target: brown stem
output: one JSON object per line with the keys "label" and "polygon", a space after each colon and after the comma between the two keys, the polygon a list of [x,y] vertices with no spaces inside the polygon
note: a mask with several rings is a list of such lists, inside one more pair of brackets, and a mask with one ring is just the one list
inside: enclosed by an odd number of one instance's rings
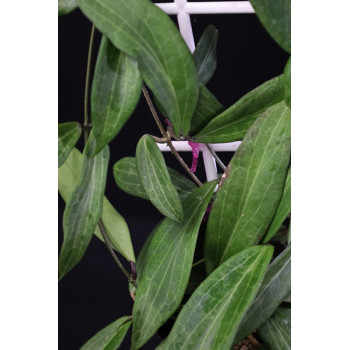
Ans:
{"label": "brown stem", "polygon": [[88,129],[89,124],[88,111],[88,105],[89,83],[90,79],[91,61],[92,52],[94,37],[95,31],[95,27],[93,24],[92,26],[90,38],[88,53],[87,67],[86,74],[85,86],[84,101],[84,140],[86,144],[88,138],[89,132],[89,127]]}
{"label": "brown stem", "polygon": [[118,266],[127,278],[129,282],[133,284],[135,288],[137,287],[137,283],[124,267],[116,255],[113,249],[107,233],[105,229],[101,220],[100,220],[98,224],[100,231],[107,247],[107,248],[115,262],[116,262]]}
{"label": "brown stem", "polygon": [[224,172],[226,169],[226,167],[219,157],[217,155],[213,149],[209,144],[205,143],[206,146],[212,155],[215,159],[217,163]]}
{"label": "brown stem", "polygon": [[198,186],[201,186],[202,184],[195,174],[191,172],[191,171],[187,165],[183,160],[173,145],[171,141],[171,139],[167,132],[165,130],[162,124],[156,111],[152,101],[149,95],[147,88],[146,88],[144,84],[142,87],[142,91],[144,96],[151,111],[153,117],[164,139],[170,148],[173,154],[178,161],[185,170],[187,173]]}

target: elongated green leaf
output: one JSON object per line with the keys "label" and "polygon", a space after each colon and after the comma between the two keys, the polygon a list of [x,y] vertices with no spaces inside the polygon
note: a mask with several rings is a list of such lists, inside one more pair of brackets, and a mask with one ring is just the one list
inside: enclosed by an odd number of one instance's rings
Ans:
{"label": "elongated green leaf", "polygon": [[274,313],[277,308],[286,298],[290,294],[291,286],[291,246],[288,246],[271,264],[268,269],[261,286],[254,301],[245,315],[239,327],[234,343],[237,343],[257,329]]}
{"label": "elongated green leaf", "polygon": [[190,274],[198,232],[201,221],[214,190],[216,182],[210,182],[196,189],[183,203],[184,211],[184,219],[181,224],[167,218],[163,220],[153,237],[147,252],[146,263],[141,274],[133,310],[133,333],[132,337],[133,349],[138,349],[150,339],[164,322],[176,311],[180,304],[186,288]]}
{"label": "elongated green leaf", "polygon": [[63,123],[58,125],[58,168],[62,165],[69,155],[72,150],[79,139],[81,135],[82,131],[80,124],[76,122],[69,122]]}
{"label": "elongated green leaf", "polygon": [[205,243],[205,259],[208,273],[237,252],[259,242],[270,225],[282,195],[290,161],[290,110],[283,101],[270,108],[257,119],[248,132],[242,143],[227,167],[224,181],[218,190],[208,222]]}
{"label": "elongated green leaf", "polygon": [[242,140],[250,126],[254,123],[258,116],[269,107],[283,100],[284,96],[284,87],[283,74],[270,80],[261,85],[248,93],[233,105],[217,116],[196,135],[192,138],[198,142],[208,143],[230,142]]}
{"label": "elongated green leaf", "polygon": [[213,25],[209,25],[205,30],[200,39],[193,53],[197,71],[198,81],[204,85],[210,80],[214,73],[216,68],[217,63],[216,58],[216,48],[218,36],[218,31]]}
{"label": "elongated green leaf", "polygon": [[109,151],[108,147],[102,150],[97,156],[90,158],[86,156],[94,146],[94,139],[92,134],[91,134],[84,151],[82,168],[80,177],[77,185],[67,202],[63,218],[63,224],[64,238],[59,259],[59,264],[60,278],[67,274],[82,258],[87,248],[102,212],[104,191],[105,191],[106,179],[109,157]]}
{"label": "elongated green leaf", "polygon": [[285,93],[284,98],[287,106],[290,108],[291,108],[291,57],[290,57],[285,67],[284,71],[284,75]]}
{"label": "elongated green leaf", "polygon": [[[136,166],[136,162],[134,157],[125,157],[116,162],[113,168],[113,172],[115,180],[117,184],[122,190],[131,195],[145,199],[149,199],[149,198],[141,183],[137,170]],[[178,192],[180,200],[184,200],[197,186],[190,180],[180,173],[171,168],[167,167],[168,172],[172,183]]]}
{"label": "elongated green leaf", "polygon": [[194,135],[204,128],[212,119],[224,111],[224,107],[208,89],[204,85],[200,84],[200,91],[197,105],[192,119],[191,124],[190,134]]}
{"label": "elongated green leaf", "polygon": [[236,331],[243,316],[256,294],[274,250],[271,246],[255,246],[247,249],[230,258],[210,275],[205,280],[197,289],[182,309],[164,345],[164,349],[218,349],[222,350],[231,349]]}
{"label": "elongated green leaf", "polygon": [[171,181],[163,156],[153,139],[149,135],[145,135],[139,140],[136,151],[136,166],[142,186],[153,205],[164,215],[176,221],[182,221],[183,217],[182,207],[179,196],[174,186]]}
{"label": "elongated green leaf", "polygon": [[[105,196],[103,199],[103,208],[101,218],[103,224],[111,241],[113,248],[123,255],[128,261],[135,261],[135,257],[128,227],[124,219],[115,209]],[[71,195],[76,187],[79,180],[83,161],[83,155],[75,148],[74,148],[64,164],[58,169],[58,188],[63,200],[67,203]],[[93,233],[103,242],[104,242],[98,226]]]}
{"label": "elongated green leaf", "polygon": [[285,50],[289,53],[291,52],[291,0],[250,0],[251,3],[259,19],[267,31],[276,42]]}
{"label": "elongated green leaf", "polygon": [[[130,327],[131,323],[130,317],[125,316],[118,319],[106,327],[101,330],[97,333],[88,341],[79,349],[81,350],[115,350],[119,348],[122,342]],[[130,322],[126,321],[130,320]]]}
{"label": "elongated green leaf", "polygon": [[264,342],[268,346],[270,350],[291,350],[291,313],[290,309],[286,308],[278,308],[272,317],[266,321],[257,331],[259,335]]}
{"label": "elongated green leaf", "polygon": [[95,24],[98,29],[110,39],[115,46],[138,61],[140,70],[145,81],[167,113],[166,117],[171,120],[177,137],[181,134],[187,135],[190,127],[190,121],[198,99],[198,85],[195,66],[193,58],[178,30],[168,15],[148,0],[78,0],[79,6],[85,15]]}
{"label": "elongated green leaf", "polygon": [[271,225],[263,241],[265,243],[272,239],[278,231],[286,218],[291,211],[291,169],[289,169],[283,192],[282,197]]}
{"label": "elongated green leaf", "polygon": [[91,98],[91,114],[92,124],[97,145],[94,153],[96,154],[106,145],[114,139],[133,112],[139,99],[141,91],[142,79],[138,67],[137,61],[114,47],[112,43],[104,36],[102,38],[96,65],[92,87]]}
{"label": "elongated green leaf", "polygon": [[76,0],[58,0],[58,16],[64,15],[69,13],[76,9],[78,5]]}

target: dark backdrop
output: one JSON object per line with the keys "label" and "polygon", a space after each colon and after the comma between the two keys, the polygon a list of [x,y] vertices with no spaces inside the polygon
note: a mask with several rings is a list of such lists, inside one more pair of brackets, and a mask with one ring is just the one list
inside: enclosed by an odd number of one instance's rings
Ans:
{"label": "dark backdrop", "polygon": [[[131,314],[133,303],[128,292],[128,285],[124,276],[116,266],[103,243],[94,236],[83,259],[59,284],[59,308],[59,350],[76,350],[98,331],[119,317]],[[193,15],[191,18],[196,44],[207,25],[212,24],[219,30],[219,35],[217,57],[218,65],[214,76],[207,86],[224,106],[228,107],[249,91],[269,79],[282,73],[288,56],[268,35],[254,14],[239,14],[235,15]],[[128,223],[136,256],[139,252],[145,239],[162,217],[148,201],[129,196],[117,188],[113,178],[112,167],[117,160],[126,156],[134,156],[138,139],[145,133],[160,135],[143,98],[141,98],[134,113],[115,140],[110,145],[111,156],[107,184],[106,195]],[[91,24],[78,9],[70,14],[59,18],[59,35],[58,39],[59,51],[59,85],[58,89],[59,107],[59,123],[70,121],[83,122],[83,107],[87,54],[91,28]],[[59,248],[61,247],[63,234],[61,225],[64,208],[64,203],[59,196]],[[143,349],[154,349],[161,339],[155,336]],[[170,154],[165,154],[167,164],[181,171]],[[95,35],[93,62],[95,61],[101,34]],[[203,165],[200,161],[197,173],[200,179],[205,180]],[[130,330],[128,336],[120,349],[130,349]],[[221,158],[227,163],[233,155],[220,153]],[[190,166],[191,154],[181,154]],[[77,147],[82,149],[81,142]],[[175,22],[177,17],[171,16]]]}

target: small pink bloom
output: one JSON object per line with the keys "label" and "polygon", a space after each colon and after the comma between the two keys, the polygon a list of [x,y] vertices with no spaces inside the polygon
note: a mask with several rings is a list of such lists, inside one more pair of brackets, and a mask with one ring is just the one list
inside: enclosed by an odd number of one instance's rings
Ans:
{"label": "small pink bloom", "polygon": [[192,165],[190,170],[192,173],[196,172],[197,165],[199,156],[199,145],[200,144],[189,141],[188,142],[189,146],[191,146],[192,150]]}

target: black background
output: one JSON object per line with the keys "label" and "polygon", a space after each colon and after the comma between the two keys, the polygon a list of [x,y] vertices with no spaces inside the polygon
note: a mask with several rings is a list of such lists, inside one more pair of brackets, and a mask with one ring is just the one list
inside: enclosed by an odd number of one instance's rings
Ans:
{"label": "black background", "polygon": [[[66,276],[59,283],[59,303],[58,308],[59,350],[77,350],[92,336],[98,331],[121,316],[131,315],[133,303],[129,295],[127,281],[113,261],[103,243],[94,236],[85,255],[81,262]],[[217,53],[218,65],[214,76],[207,86],[224,106],[228,107],[249,91],[269,79],[282,73],[289,55],[285,52],[271,39],[254,14],[230,15],[192,15],[191,20],[196,44],[207,25],[212,24],[219,30]],[[136,256],[139,252],[145,239],[162,217],[148,201],[129,196],[117,188],[113,178],[112,167],[118,159],[127,156],[134,156],[138,139],[145,133],[161,136],[142,96],[136,110],[117,137],[110,145],[110,167],[107,180],[106,195],[128,223]],[[91,24],[78,9],[67,15],[60,17],[58,23],[58,42],[59,58],[58,75],[59,123],[70,121],[83,122],[84,91],[87,55],[91,28]],[[64,203],[59,196],[59,249],[63,238],[61,221],[64,209]],[[99,32],[95,37],[94,45],[93,64],[95,61],[101,36]],[[161,339],[156,336],[142,349],[154,349]],[[164,154],[167,164],[181,171],[170,154]],[[200,161],[197,174],[201,180],[205,181],[203,165]],[[130,330],[128,336],[120,349],[130,349]],[[192,156],[188,153],[182,153],[183,158],[190,165]],[[233,155],[221,153],[220,157],[227,163]],[[81,141],[77,147],[82,149]],[[176,15],[172,17],[176,23]],[[127,261],[123,261],[128,268]]]}

